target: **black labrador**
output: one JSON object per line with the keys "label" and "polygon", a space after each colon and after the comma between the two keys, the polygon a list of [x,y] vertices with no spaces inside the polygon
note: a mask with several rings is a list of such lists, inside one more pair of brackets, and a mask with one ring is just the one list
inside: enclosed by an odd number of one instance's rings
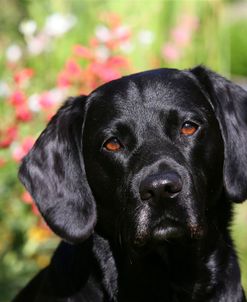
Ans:
{"label": "black labrador", "polygon": [[22,163],[20,170],[20,179],[33,197],[40,211],[50,228],[64,240],[57,249],[49,266],[39,273],[14,300],[44,302],[50,301],[117,302],[207,302],[241,302],[246,301],[240,280],[240,271],[229,229],[232,217],[232,202],[243,202],[247,197],[247,91],[202,66],[188,70],[164,69],[153,70],[124,77],[101,86],[89,95],[72,98],[65,103],[48,125]]}

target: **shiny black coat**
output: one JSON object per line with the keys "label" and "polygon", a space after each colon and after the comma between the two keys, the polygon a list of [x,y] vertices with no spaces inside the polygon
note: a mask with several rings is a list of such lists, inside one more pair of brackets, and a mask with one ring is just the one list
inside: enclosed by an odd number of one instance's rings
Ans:
{"label": "shiny black coat", "polygon": [[232,202],[243,202],[247,197],[247,93],[238,86],[206,68],[200,66],[190,70],[161,69],[130,75],[101,86],[88,96],[82,96],[68,100],[48,125],[22,163],[20,170],[20,179],[33,197],[40,211],[50,228],[64,240],[55,252],[50,265],[36,276],[19,295],[15,301],[66,301],[101,302],[105,301],[134,302],[207,302],[246,302],[240,281],[240,270],[229,230],[232,214]]}

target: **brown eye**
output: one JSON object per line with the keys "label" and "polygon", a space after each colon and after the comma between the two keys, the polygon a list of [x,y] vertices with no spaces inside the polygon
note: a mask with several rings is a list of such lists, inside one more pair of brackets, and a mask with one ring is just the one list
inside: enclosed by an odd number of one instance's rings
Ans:
{"label": "brown eye", "polygon": [[122,149],[122,145],[117,138],[111,138],[104,143],[104,148],[109,151],[114,152],[116,152]]}
{"label": "brown eye", "polygon": [[188,121],[186,121],[182,126],[180,132],[182,134],[188,136],[192,135],[197,131],[198,127],[198,125],[192,122]]}

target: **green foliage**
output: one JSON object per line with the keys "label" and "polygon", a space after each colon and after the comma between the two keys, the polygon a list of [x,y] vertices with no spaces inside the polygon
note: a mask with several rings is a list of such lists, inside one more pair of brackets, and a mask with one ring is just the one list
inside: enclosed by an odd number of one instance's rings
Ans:
{"label": "green foliage", "polygon": [[237,250],[241,268],[242,276],[242,282],[245,289],[245,292],[247,292],[247,239],[246,241],[247,235],[247,230],[246,226],[247,222],[247,203],[246,203],[242,205],[236,205],[235,208],[235,218],[233,222],[232,231],[232,232]]}
{"label": "green foliage", "polygon": [[230,69],[232,74],[237,75],[243,76],[247,76],[247,38],[246,40],[247,32],[247,21],[245,20],[240,20],[233,24],[229,29],[230,41],[231,63]]}

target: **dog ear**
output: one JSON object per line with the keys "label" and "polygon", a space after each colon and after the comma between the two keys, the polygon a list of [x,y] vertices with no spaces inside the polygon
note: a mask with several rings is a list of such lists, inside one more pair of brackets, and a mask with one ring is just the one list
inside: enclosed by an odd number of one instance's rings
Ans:
{"label": "dog ear", "polygon": [[85,113],[86,97],[83,96],[69,99],[51,120],[46,128],[42,133],[31,150],[22,162],[19,172],[19,176],[21,181],[34,199],[42,215],[47,223],[54,232],[65,240],[72,243],[83,241],[89,237],[92,233],[96,222],[96,206],[86,177],[82,155],[82,135]]}
{"label": "dog ear", "polygon": [[221,130],[224,142],[225,153],[224,166],[224,184],[227,196],[231,200],[237,202],[243,202],[247,197],[247,92],[239,86],[210,70],[202,66],[198,66],[190,70],[196,77],[199,82],[201,87],[208,96],[210,102],[216,114]]}

